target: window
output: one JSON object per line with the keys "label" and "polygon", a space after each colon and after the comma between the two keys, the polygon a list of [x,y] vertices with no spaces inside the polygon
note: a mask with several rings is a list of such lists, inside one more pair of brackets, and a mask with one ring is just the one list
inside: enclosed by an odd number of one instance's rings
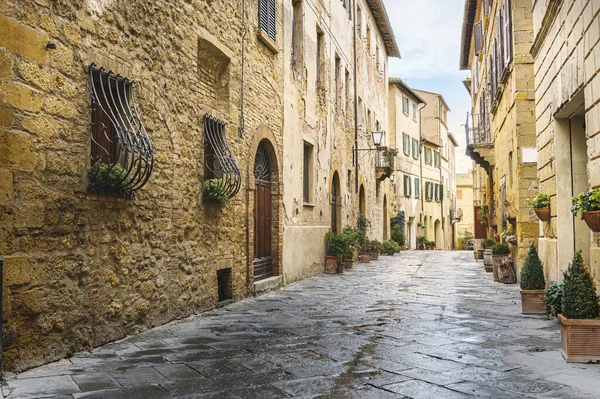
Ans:
{"label": "window", "polygon": [[259,29],[263,31],[271,40],[276,41],[276,0],[259,0]]}
{"label": "window", "polygon": [[[324,33],[317,27],[317,46],[316,69],[316,86],[317,90],[322,91],[325,85],[324,79],[322,75],[323,75],[323,66],[325,51]],[[323,92],[318,94],[324,94]]]}
{"label": "window", "polygon": [[410,176],[406,175],[404,175],[404,194],[406,197],[410,197],[412,194],[412,180]]}
{"label": "window", "polygon": [[295,69],[302,70],[303,35],[303,11],[302,0],[294,0],[292,4],[293,4],[293,19],[292,24],[293,28],[292,35],[292,64]]}
{"label": "window", "polygon": [[417,104],[415,103],[411,104],[413,105],[413,120],[416,121],[417,121]]}
{"label": "window", "polygon": [[345,81],[346,101],[346,113],[349,114],[351,113],[352,96],[351,85],[350,73],[346,68],[345,73]]}
{"label": "window", "polygon": [[365,130],[365,132],[368,136],[371,132],[371,112],[368,108],[367,113],[367,126]]}
{"label": "window", "polygon": [[403,95],[402,98],[402,110],[404,114],[409,115],[409,98]]}
{"label": "window", "polygon": [[444,184],[440,184],[439,187],[439,201],[442,202],[444,198]]}
{"label": "window", "polygon": [[463,189],[457,189],[457,200],[462,200],[462,194],[463,196],[462,190]]}
{"label": "window", "polygon": [[431,182],[425,182],[425,200],[427,201],[431,201],[430,192],[430,190]]}
{"label": "window", "polygon": [[304,203],[309,204],[312,202],[313,170],[313,147],[309,142],[304,142],[303,167],[303,199]]}
{"label": "window", "polygon": [[434,185],[434,198],[436,202],[439,202],[439,192],[440,187],[436,182]]}
{"label": "window", "polygon": [[371,30],[369,26],[367,24],[366,31],[366,37],[367,47],[367,51],[370,56],[371,52]]}
{"label": "window", "polygon": [[505,0],[504,7],[504,16],[503,20],[504,24],[503,28],[504,42],[504,57],[505,61],[504,63],[507,67],[512,60],[513,53],[512,32],[512,13],[511,0]]}
{"label": "window", "polygon": [[416,178],[414,179],[415,193],[415,198],[420,198],[421,194],[420,178]]}
{"label": "window", "polygon": [[362,11],[360,7],[360,6],[357,5],[356,23],[357,31],[357,35],[360,37],[358,38],[362,38]]}
{"label": "window", "polygon": [[376,59],[376,70],[378,74],[380,70],[380,62],[379,47],[380,46],[376,45],[375,55]]}
{"label": "window", "polygon": [[341,109],[340,99],[341,87],[341,81],[340,77],[341,71],[341,61],[340,57],[336,53],[335,60],[335,66],[334,64],[335,69],[334,73],[335,85],[335,91],[334,95],[335,107],[336,112],[339,112]]}
{"label": "window", "polygon": [[407,135],[409,134],[403,133],[403,151],[406,156],[410,155],[410,136]]}

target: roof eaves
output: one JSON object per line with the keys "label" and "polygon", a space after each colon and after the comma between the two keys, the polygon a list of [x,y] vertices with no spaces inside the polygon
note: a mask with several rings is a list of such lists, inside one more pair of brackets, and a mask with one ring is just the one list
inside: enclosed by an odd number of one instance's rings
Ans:
{"label": "roof eaves", "polygon": [[461,37],[461,50],[459,66],[460,70],[465,70],[469,69],[469,58],[471,46],[471,42],[474,23],[476,12],[477,0],[465,0],[463,23]]}
{"label": "roof eaves", "polygon": [[400,58],[401,56],[389,18],[384,5],[383,0],[366,0],[373,14],[379,31],[384,41],[389,58],[390,57]]}
{"label": "roof eaves", "polygon": [[419,103],[424,104],[426,104],[426,101],[421,97],[406,84],[402,79],[398,78],[391,77],[390,76],[389,81],[390,84],[394,84],[398,86],[408,94],[415,100]]}

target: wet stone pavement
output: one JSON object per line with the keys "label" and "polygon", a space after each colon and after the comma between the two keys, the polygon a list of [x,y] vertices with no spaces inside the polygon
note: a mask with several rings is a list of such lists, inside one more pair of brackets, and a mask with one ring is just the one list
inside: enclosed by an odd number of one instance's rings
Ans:
{"label": "wet stone pavement", "polygon": [[261,398],[457,398],[480,397],[503,398],[600,398],[600,365],[567,363],[559,356],[560,334],[558,322],[544,317],[521,315],[518,286],[493,283],[491,274],[485,273],[481,262],[474,262],[471,252],[408,251],[367,264],[360,264],[340,275],[321,275],[286,287],[280,291],[249,299],[157,328],[61,361],[9,377],[2,390],[7,398],[217,398],[232,399]]}

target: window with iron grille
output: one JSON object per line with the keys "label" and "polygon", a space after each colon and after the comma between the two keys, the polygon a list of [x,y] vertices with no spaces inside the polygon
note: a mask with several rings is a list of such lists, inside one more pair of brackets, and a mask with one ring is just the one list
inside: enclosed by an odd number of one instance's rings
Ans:
{"label": "window with iron grille", "polygon": [[263,31],[271,40],[276,41],[276,0],[259,0],[259,29]]}

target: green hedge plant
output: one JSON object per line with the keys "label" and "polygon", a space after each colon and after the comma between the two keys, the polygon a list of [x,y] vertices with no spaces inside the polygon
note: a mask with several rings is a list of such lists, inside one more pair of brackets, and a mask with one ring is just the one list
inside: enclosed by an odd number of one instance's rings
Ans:
{"label": "green hedge plant", "polygon": [[382,243],[381,247],[381,251],[385,253],[392,252],[396,253],[400,251],[400,247],[395,241],[391,240],[387,240]]}
{"label": "green hedge plant", "polygon": [[493,246],[492,251],[493,255],[506,255],[510,254],[510,249],[508,244],[506,243],[498,243]]}
{"label": "green hedge plant", "polygon": [[581,251],[577,251],[574,256],[573,261],[563,275],[563,284],[562,307],[563,316],[569,319],[595,319],[600,317],[600,312],[599,299],[596,293],[596,287],[591,275],[585,266],[584,261],[581,255]]}
{"label": "green hedge plant", "polygon": [[532,243],[529,248],[529,252],[524,261],[520,277],[520,286],[522,290],[540,290],[545,289],[545,280],[544,276],[543,265],[539,257],[534,244]]}
{"label": "green hedge plant", "polygon": [[546,315],[557,317],[558,314],[562,313],[562,303],[563,287],[561,283],[553,282],[547,290],[546,289],[545,295],[542,299],[545,305]]}
{"label": "green hedge plant", "polygon": [[329,231],[326,235],[327,251],[327,255],[331,256],[335,256],[339,259],[346,256],[350,253],[350,249],[349,245],[350,237],[345,234],[337,234]]}
{"label": "green hedge plant", "polygon": [[482,245],[484,249],[490,249],[492,248],[496,245],[496,241],[493,239],[491,238],[487,238],[482,241]]}

